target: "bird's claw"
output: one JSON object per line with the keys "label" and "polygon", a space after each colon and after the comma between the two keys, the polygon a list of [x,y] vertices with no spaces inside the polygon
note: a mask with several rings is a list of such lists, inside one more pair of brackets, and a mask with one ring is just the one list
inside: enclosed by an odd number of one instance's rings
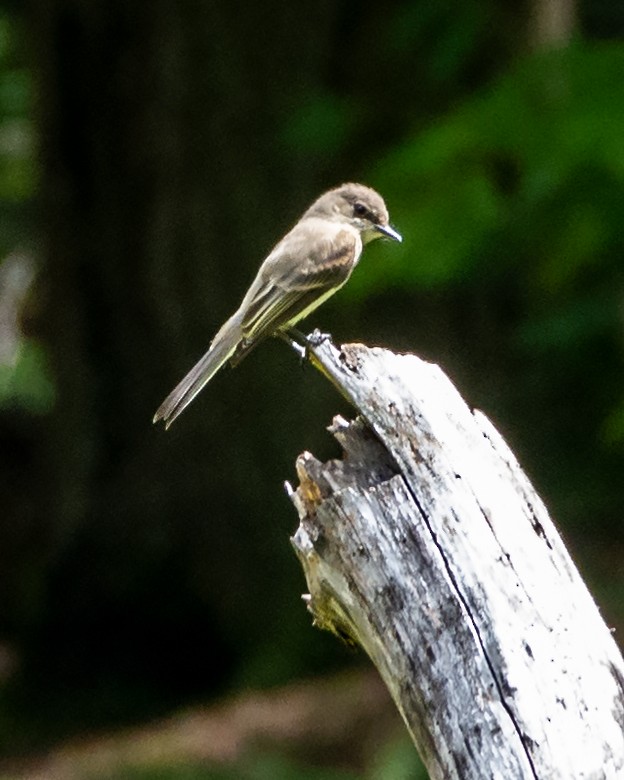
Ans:
{"label": "bird's claw", "polygon": [[317,347],[327,341],[332,342],[332,337],[330,333],[326,333],[321,331],[317,328],[310,334],[308,336],[306,340],[308,347]]}
{"label": "bird's claw", "polygon": [[292,327],[286,330],[280,331],[276,334],[293,348],[299,355],[301,366],[303,368],[310,357],[311,350],[319,346],[327,341],[332,341],[331,334],[322,332],[317,328],[310,334],[307,337],[299,331]]}
{"label": "bird's claw", "polygon": [[317,328],[305,338],[305,349],[304,354],[302,357],[302,364],[305,361],[309,361],[311,352],[315,348],[320,346],[327,341],[332,342],[332,338],[331,334],[322,332]]}

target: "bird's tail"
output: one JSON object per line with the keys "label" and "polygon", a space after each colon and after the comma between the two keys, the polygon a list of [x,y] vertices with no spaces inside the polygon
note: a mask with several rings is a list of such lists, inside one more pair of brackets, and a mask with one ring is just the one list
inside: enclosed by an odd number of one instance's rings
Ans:
{"label": "bird's tail", "polygon": [[215,337],[208,351],[165,399],[156,412],[153,419],[154,423],[163,420],[167,429],[173,422],[192,401],[202,389],[235,352],[242,338],[239,318],[235,314],[223,327]]}

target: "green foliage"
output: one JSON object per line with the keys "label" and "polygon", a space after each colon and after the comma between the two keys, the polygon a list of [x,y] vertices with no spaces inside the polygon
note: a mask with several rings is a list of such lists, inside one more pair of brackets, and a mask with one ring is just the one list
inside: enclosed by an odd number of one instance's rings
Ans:
{"label": "green foliage", "polygon": [[[326,780],[358,780],[354,773],[327,768],[307,766],[278,754],[258,753],[238,762],[233,766],[213,766],[183,762],[173,765],[155,766],[143,768],[116,768],[115,773],[116,780]],[[98,774],[87,774],[87,780],[98,780],[104,775]],[[111,776],[108,769],[105,777]]]}
{"label": "green foliage", "polygon": [[[475,52],[485,40],[497,14],[494,6],[477,0],[470,0],[459,5],[447,0],[435,3],[412,2],[401,5],[387,27],[388,49],[403,55],[412,62],[415,50],[419,55],[419,62],[426,70],[422,74],[423,82],[438,90],[454,83],[461,83],[468,64],[475,57]],[[451,15],[454,24],[448,24]]]}
{"label": "green foliage", "polygon": [[[532,450],[532,465],[546,482],[556,516],[581,527],[591,512],[596,527],[622,528],[613,512],[619,501],[619,481],[614,476],[624,464],[621,310],[624,281],[622,270],[622,205],[624,198],[624,102],[620,97],[624,78],[624,47],[620,44],[580,45],[524,59],[486,89],[389,154],[371,178],[389,200],[394,221],[406,240],[382,261],[367,263],[366,272],[357,273],[345,295],[378,294],[384,290],[454,290],[464,303],[471,295],[479,309],[493,317],[486,332],[473,331],[475,359],[483,363],[485,349],[501,356],[497,364],[499,388],[491,375],[482,388],[486,407],[497,412]],[[578,441],[592,451],[592,458],[577,458]]]}
{"label": "green foliage", "polygon": [[[32,93],[32,75],[23,60],[16,21],[0,9],[0,270],[0,285],[5,283],[2,265],[8,252],[32,242],[33,230],[30,218],[30,206],[35,193],[37,169],[33,146],[33,125],[31,115]],[[44,357],[38,345],[30,340],[18,344],[14,359],[6,363],[0,362],[0,406],[19,405],[32,412],[45,413],[51,409],[53,390],[44,368]],[[0,306],[10,306],[11,302],[0,294]],[[6,326],[7,312],[2,312]],[[0,333],[0,338],[5,337],[6,333]],[[17,327],[17,323],[11,323],[11,327]]]}
{"label": "green foliage", "polygon": [[283,140],[287,146],[309,155],[310,159],[330,155],[335,155],[342,151],[350,139],[357,124],[359,112],[356,107],[329,94],[310,95],[305,103],[293,112],[283,128]]}
{"label": "green foliage", "polygon": [[[390,741],[375,759],[374,764],[362,774],[323,766],[314,766],[279,753],[266,750],[254,750],[231,764],[221,765],[184,760],[174,763],[167,762],[150,762],[143,765],[117,765],[114,769],[115,780],[427,780],[428,775],[410,739],[406,735],[400,739]],[[101,771],[90,771],[86,765],[81,775],[87,780],[96,780],[111,777],[111,765]]]}
{"label": "green foliage", "polygon": [[619,207],[624,189],[624,103],[621,99],[621,85],[624,81],[624,49],[621,45],[579,46],[526,59],[483,92],[388,155],[372,178],[393,204],[393,218],[406,237],[399,258],[357,277],[361,290],[408,282],[430,286],[453,283],[472,275],[496,275],[524,264],[542,289],[557,290],[592,267],[613,261],[614,244],[619,233]]}
{"label": "green foliage", "polygon": [[54,399],[54,387],[45,369],[45,357],[39,345],[31,340],[22,340],[18,349],[15,361],[10,364],[0,364],[0,406],[19,405],[33,413],[44,414],[51,410]]}
{"label": "green foliage", "polygon": [[299,762],[294,761],[280,754],[261,754],[252,757],[240,765],[236,776],[242,780],[290,780],[294,778],[302,780],[357,780],[356,776],[350,772],[324,767],[307,766]]}
{"label": "green foliage", "polygon": [[32,77],[24,63],[17,43],[18,37],[14,20],[0,10],[0,216],[3,228],[0,237],[0,252],[7,251],[19,235],[23,235],[24,224],[18,206],[33,197],[36,181],[36,162],[34,158],[32,122],[30,115],[32,99]]}
{"label": "green foliage", "polygon": [[413,743],[406,733],[402,738],[390,741],[382,749],[376,757],[374,764],[366,776],[366,780],[427,780],[428,774],[414,747]]}

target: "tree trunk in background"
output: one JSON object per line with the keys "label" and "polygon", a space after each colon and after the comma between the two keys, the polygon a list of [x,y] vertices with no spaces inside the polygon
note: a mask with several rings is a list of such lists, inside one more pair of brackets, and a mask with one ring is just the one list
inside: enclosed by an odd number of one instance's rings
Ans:
{"label": "tree trunk in background", "polygon": [[[240,295],[257,258],[305,199],[302,195],[314,185],[299,170],[283,171],[283,180],[275,182],[276,168],[265,163],[276,154],[276,115],[287,108],[285,80],[307,87],[318,68],[313,25],[306,29],[307,46],[293,41],[301,71],[279,80],[280,67],[270,85],[248,84],[249,56],[271,56],[283,50],[284,40],[249,53],[245,30],[231,29],[212,3],[185,12],[163,2],[149,5],[143,15],[126,5],[57,3],[39,7],[40,82],[45,208],[49,219],[46,249],[45,306],[41,322],[57,378],[59,403],[50,441],[59,467],[56,485],[60,510],[70,527],[83,519],[94,476],[113,469],[126,481],[129,463],[139,479],[147,461],[159,460],[172,441],[152,434],[149,424],[152,408],[200,349]],[[256,24],[252,9],[235,22],[243,26]],[[248,117],[254,116],[255,136],[247,137]],[[194,348],[184,354],[190,330]]]}
{"label": "tree trunk in background", "polygon": [[[275,3],[231,14],[223,3],[170,4],[75,3],[58,1],[33,3],[33,44],[38,61],[39,126],[42,149],[45,226],[40,334],[46,345],[57,390],[57,404],[49,423],[45,445],[50,469],[41,501],[51,568],[47,623],[67,622],[64,640],[71,645],[99,604],[95,643],[106,643],[107,620],[132,635],[137,613],[156,626],[177,621],[172,592],[189,591],[199,603],[199,632],[217,632],[214,612],[251,611],[241,589],[222,594],[212,586],[224,572],[201,569],[199,548],[213,547],[214,569],[220,559],[244,581],[248,552],[239,545],[236,523],[243,521],[239,506],[251,502],[258,477],[249,472],[241,492],[235,460],[245,469],[245,455],[271,424],[254,414],[253,405],[268,397],[269,376],[278,350],[241,368],[244,387],[228,376],[169,435],[150,425],[154,409],[207,345],[214,331],[237,303],[263,253],[329,179],[321,166],[306,166],[304,157],[283,153],[279,130],[284,118],[323,77],[334,12],[330,4],[317,6],[297,38],[292,35],[294,9]],[[50,654],[64,656],[56,636]]]}

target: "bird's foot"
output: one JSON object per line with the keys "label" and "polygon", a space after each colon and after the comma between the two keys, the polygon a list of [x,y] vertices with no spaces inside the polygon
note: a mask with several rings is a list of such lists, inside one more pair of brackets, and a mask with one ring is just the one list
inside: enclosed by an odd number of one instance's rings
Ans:
{"label": "bird's foot", "polygon": [[307,337],[297,329],[290,327],[290,328],[278,331],[276,335],[287,343],[298,353],[302,368],[309,359],[311,350],[316,347],[327,341],[332,341],[331,334],[322,332],[317,328]]}
{"label": "bird's foot", "polygon": [[332,342],[332,338],[331,334],[322,332],[317,328],[305,338],[305,349],[304,356],[302,360],[309,361],[312,350],[320,346],[327,341]]}
{"label": "bird's foot", "polygon": [[317,347],[327,341],[332,342],[332,337],[330,333],[326,333],[321,331],[317,328],[308,336],[306,340],[308,347]]}

